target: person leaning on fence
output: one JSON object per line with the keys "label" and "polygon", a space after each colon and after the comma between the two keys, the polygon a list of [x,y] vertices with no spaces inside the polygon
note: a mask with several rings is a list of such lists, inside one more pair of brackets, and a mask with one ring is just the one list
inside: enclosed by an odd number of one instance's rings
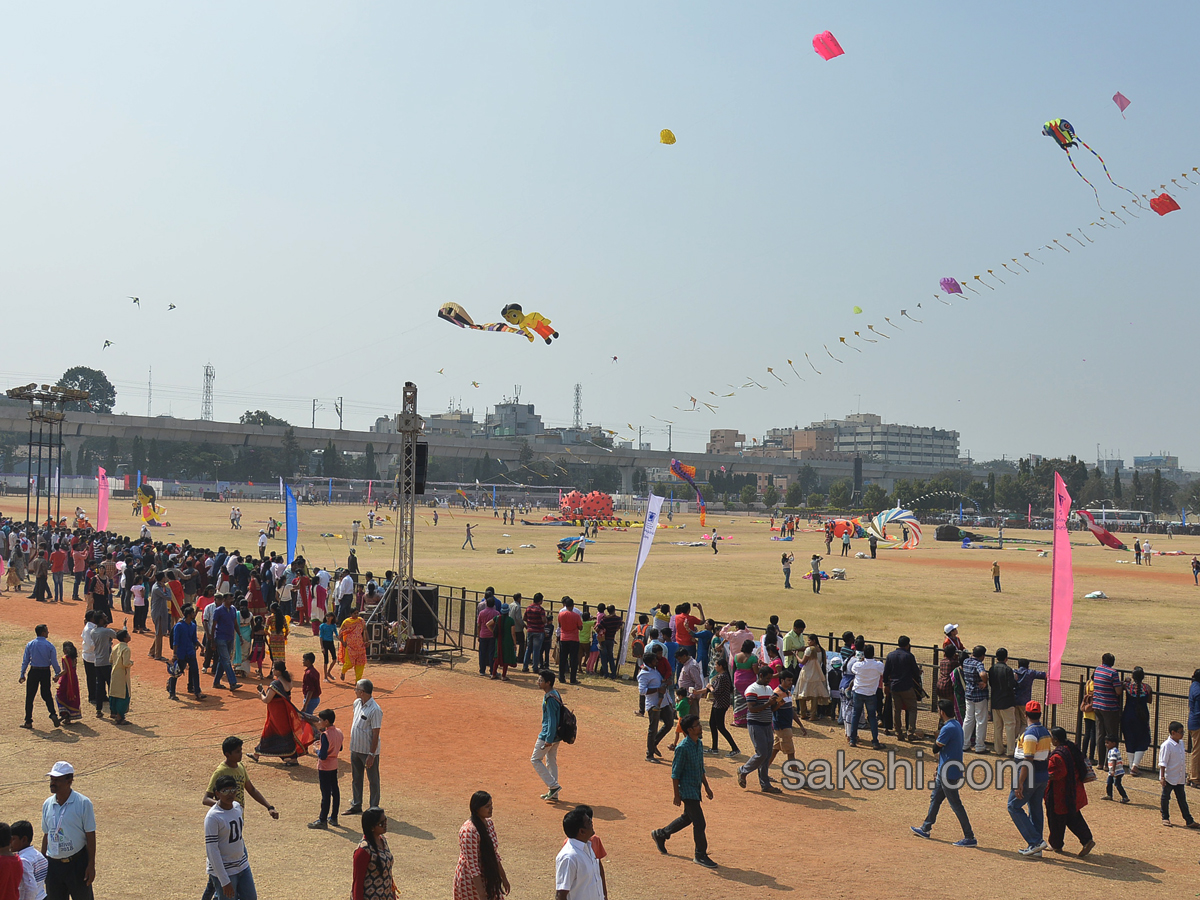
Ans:
{"label": "person leaning on fence", "polygon": [[1191,750],[1188,771],[1188,784],[1193,787],[1200,787],[1200,669],[1196,669],[1193,674],[1188,693],[1188,712],[1187,725]]}
{"label": "person leaning on fence", "polygon": [[1012,669],[1007,665],[1008,653],[1007,648],[997,648],[995,655],[995,661],[988,671],[988,684],[991,697],[991,708],[994,725],[994,747],[998,756],[1011,756],[1015,749],[1017,721],[1017,712],[1015,696],[1016,688],[1016,680]]}
{"label": "person leaning on fence", "polygon": [[1102,664],[1095,669],[1092,679],[1094,686],[1092,706],[1097,718],[1097,735],[1099,745],[1103,745],[1107,735],[1111,734],[1120,737],[1120,678],[1114,667],[1116,658],[1110,652],[1102,655]]}
{"label": "person leaning on fence", "polygon": [[902,634],[897,641],[897,648],[889,653],[884,663],[883,682],[885,692],[893,705],[893,721],[894,729],[899,740],[915,739],[918,705],[917,688],[920,683],[921,671],[910,649],[910,638]]}

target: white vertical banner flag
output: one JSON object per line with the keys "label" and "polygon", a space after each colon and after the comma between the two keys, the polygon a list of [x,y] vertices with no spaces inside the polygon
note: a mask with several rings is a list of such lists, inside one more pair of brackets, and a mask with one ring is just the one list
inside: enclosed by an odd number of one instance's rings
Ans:
{"label": "white vertical banner flag", "polygon": [[639,546],[625,626],[625,633],[620,652],[618,665],[622,666],[626,663],[632,632],[636,624],[637,612],[637,585],[638,575],[648,555],[658,527],[660,510],[664,501],[663,497],[651,494],[648,502],[645,520]]}
{"label": "white vertical banner flag", "polygon": [[284,487],[284,483],[282,478],[280,475],[279,480],[279,493],[281,502],[285,502]]}

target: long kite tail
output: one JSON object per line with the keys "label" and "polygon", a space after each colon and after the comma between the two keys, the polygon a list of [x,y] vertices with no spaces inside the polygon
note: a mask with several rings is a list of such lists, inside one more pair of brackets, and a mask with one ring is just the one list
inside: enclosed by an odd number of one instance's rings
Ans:
{"label": "long kite tail", "polygon": [[1091,152],[1101,163],[1103,169],[1111,184],[1129,193],[1133,196],[1136,205],[1139,199],[1137,194],[1131,190],[1115,182],[1112,178],[1102,157],[1093,149],[1083,141],[1077,139],[1077,142]]}
{"label": "long kite tail", "polygon": [[[1064,148],[1067,155],[1069,161],[1072,167],[1075,171],[1078,176],[1087,183],[1089,187],[1093,190],[1098,207],[1103,208],[1099,203],[1098,192],[1094,185],[1079,171],[1070,153],[1069,149]],[[1101,160],[1102,164],[1103,166],[1103,160]],[[1090,146],[1088,149],[1090,150]],[[1111,176],[1110,179],[1111,182]]]}

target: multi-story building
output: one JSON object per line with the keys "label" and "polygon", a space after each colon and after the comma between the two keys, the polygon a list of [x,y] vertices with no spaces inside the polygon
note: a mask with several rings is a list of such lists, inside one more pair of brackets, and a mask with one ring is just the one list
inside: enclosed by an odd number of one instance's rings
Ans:
{"label": "multi-story building", "polygon": [[514,402],[505,402],[496,405],[493,412],[487,414],[485,426],[487,437],[500,437],[531,436],[540,434],[544,431],[541,417],[534,412],[534,405]]}
{"label": "multi-story building", "polygon": [[742,451],[747,437],[735,429],[711,429],[710,434],[710,439],[706,446],[706,454],[735,454]]}
{"label": "multi-story building", "polygon": [[[880,416],[867,413],[850,415],[840,420],[829,419],[812,423],[806,431],[832,433],[833,446],[832,451],[840,456],[860,457],[884,463],[925,467],[934,470],[958,468],[959,464],[959,432],[927,427],[883,423]],[[818,439],[827,447],[828,437],[823,436]]]}

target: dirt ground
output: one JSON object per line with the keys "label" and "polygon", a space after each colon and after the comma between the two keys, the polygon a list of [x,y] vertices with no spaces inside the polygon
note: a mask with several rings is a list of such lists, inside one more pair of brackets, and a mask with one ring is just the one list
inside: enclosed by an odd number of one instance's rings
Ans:
{"label": "dirt ground", "polygon": [[[1194,890],[1200,833],[1158,826],[1156,782],[1126,778],[1133,805],[1105,804],[1100,785],[1091,785],[1086,813],[1098,846],[1086,860],[1048,853],[1040,863],[1017,857],[1018,838],[998,791],[965,795],[981,848],[963,851],[948,845],[960,836],[953,814],[944,808],[932,842],[922,842],[907,830],[922,820],[928,800],[925,791],[807,790],[772,797],[736,787],[735,760],[711,759],[706,763],[716,798],[706,804],[711,855],[722,867],[711,873],[692,865],[689,834],[672,839],[669,858],[660,857],[648,835],[673,817],[668,765],[644,763],[645,720],[635,717],[632,688],[591,679],[564,692],[580,723],[580,741],[559,753],[563,794],[557,806],[538,799],[544,788],[527,761],[539,726],[539,694],[530,674],[504,684],[480,679],[470,658],[453,667],[392,664],[369,667],[384,714],[382,780],[401,895],[450,898],[458,828],[467,817],[467,798],[478,788],[493,793],[500,848],[517,898],[551,897],[554,856],[562,844],[561,815],[575,803],[589,803],[610,856],[606,868],[612,898],[701,897],[740,887],[759,897],[795,891],[830,897],[909,895],[916,885],[961,883],[964,871],[998,895],[1028,893],[1033,865],[1038,892],[1144,897],[1148,889]],[[15,683],[22,647],[36,622],[47,622],[54,642],[79,639],[83,604],[43,605],[9,594],[0,598],[0,660],[13,679],[0,704],[10,724],[4,817],[37,822],[51,764],[61,758],[77,766],[76,787],[96,802],[99,842],[98,897],[198,897],[203,888],[202,794],[226,734],[240,734],[252,747],[261,729],[263,707],[252,690],[211,692],[205,702],[166,700],[163,667],[146,659],[147,639],[135,636],[132,724],[122,729],[87,712],[83,723],[55,731],[35,705],[33,733],[17,729],[25,690]],[[947,618],[963,623],[964,638],[1036,651],[1044,645],[1050,561],[1029,552],[965,551],[929,544],[909,554],[882,553],[878,561],[849,559],[850,580],[829,585],[818,599],[798,577],[796,591],[784,592],[778,562],[781,545],[803,558],[824,547],[813,534],[788,545],[770,541],[766,525],[720,519],[721,553],[667,544],[699,533],[693,518],[681,532],[662,530],[640,579],[642,603],[701,601],[710,614],[762,622],[774,611],[787,621],[797,612],[818,632],[852,627],[871,635],[905,631],[917,642],[932,642]],[[442,513],[437,529],[423,522],[417,540],[419,577],[462,585],[627,603],[637,533],[603,533],[580,566],[555,563],[552,542],[565,530],[502,525],[485,516],[475,541],[479,552],[461,551],[464,519]],[[1119,657],[1172,671],[1191,671],[1196,628],[1186,558],[1161,558],[1149,572],[1114,563],[1127,555],[1083,547],[1075,552],[1077,594],[1103,588],[1111,601],[1078,601],[1068,658],[1092,658],[1120,633]],[[277,823],[250,800],[245,835],[260,894],[265,897],[344,896],[348,889],[356,822],[324,833],[307,830],[320,802],[312,759],[295,769],[248,762],[251,778],[282,814]],[[246,504],[243,531],[230,538],[225,506],[170,502],[172,539],[250,546],[272,507]],[[343,560],[347,541],[317,534],[347,534],[351,511],[336,508],[301,509],[301,542],[309,558],[324,565]],[[831,758],[845,741],[825,725],[796,742],[800,759]],[[378,528],[384,542],[358,546],[366,570],[392,567],[392,531]],[[345,712],[354,700],[349,686],[327,684],[324,704]],[[292,671],[316,639],[296,634],[287,647]],[[1003,562],[1005,594],[991,594],[989,567],[994,556]],[[1200,550],[1200,539],[1177,538],[1161,549]],[[347,763],[342,772],[343,809],[350,801]],[[496,556],[495,547],[513,546],[513,556]],[[750,745],[743,730],[733,729],[744,750]],[[850,759],[879,756],[861,748]]]}

